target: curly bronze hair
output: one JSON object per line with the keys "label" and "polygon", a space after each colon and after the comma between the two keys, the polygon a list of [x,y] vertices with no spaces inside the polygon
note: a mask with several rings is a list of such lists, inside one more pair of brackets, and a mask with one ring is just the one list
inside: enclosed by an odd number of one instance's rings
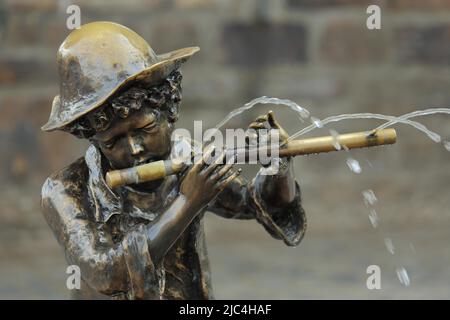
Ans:
{"label": "curly bronze hair", "polygon": [[182,79],[182,75],[179,70],[175,70],[159,85],[153,87],[147,88],[138,84],[112,97],[101,107],[64,127],[62,130],[70,133],[79,138],[88,139],[95,135],[98,132],[104,131],[108,129],[113,121],[118,118],[125,119],[134,111],[141,109],[143,107],[157,108],[161,110],[167,111],[168,120],[171,122],[177,121],[179,108],[181,102],[182,92],[181,83]]}

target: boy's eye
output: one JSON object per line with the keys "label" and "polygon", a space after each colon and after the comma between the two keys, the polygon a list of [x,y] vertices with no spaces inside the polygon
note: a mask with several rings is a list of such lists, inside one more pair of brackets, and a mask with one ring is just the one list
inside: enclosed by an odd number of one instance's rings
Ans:
{"label": "boy's eye", "polygon": [[142,130],[146,132],[150,132],[153,131],[153,130],[156,126],[157,123],[155,122],[157,121],[153,122],[149,124],[142,128]]}
{"label": "boy's eye", "polygon": [[156,111],[153,111],[152,113],[154,117],[153,121],[152,121],[145,126],[141,128],[143,131],[148,132],[153,132],[158,123],[158,119],[159,115]]}

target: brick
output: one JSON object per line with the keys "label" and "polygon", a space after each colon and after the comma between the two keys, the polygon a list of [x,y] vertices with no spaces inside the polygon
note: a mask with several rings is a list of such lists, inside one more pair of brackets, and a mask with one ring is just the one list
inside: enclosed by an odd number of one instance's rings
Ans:
{"label": "brick", "polygon": [[[200,45],[203,50],[184,66],[184,95],[180,121],[177,126],[191,128],[193,120],[204,119],[205,127],[214,125],[233,108],[263,94],[292,99],[310,110],[317,117],[356,112],[371,112],[397,115],[426,107],[444,107],[450,105],[447,26],[443,21],[450,4],[449,0],[272,0],[268,1],[212,0],[88,0],[70,1],[48,0],[0,0],[0,111],[0,150],[0,178],[9,186],[16,184],[21,189],[13,193],[3,193],[0,200],[8,200],[3,211],[18,228],[24,225],[34,226],[34,219],[39,219],[38,193],[44,177],[83,155],[87,143],[62,132],[42,133],[39,127],[48,120],[53,95],[58,93],[55,55],[59,45],[70,31],[65,28],[65,4],[74,3],[81,7],[82,23],[99,20],[110,20],[125,24],[138,32],[160,53],[188,45]],[[357,182],[347,169],[344,154],[338,153],[299,158],[295,162],[307,202],[313,207],[309,211],[333,212],[337,203],[345,221],[356,227],[369,225],[365,217],[352,223],[352,214],[363,206],[359,194],[369,185],[385,203],[404,203],[423,164],[427,163],[426,174],[419,176],[423,185],[416,195],[436,193],[435,203],[439,202],[439,190],[445,190],[448,167],[448,153],[442,146],[431,142],[419,132],[403,125],[398,125],[399,144],[391,147],[355,151],[355,157],[364,165],[364,158],[356,155],[367,155],[375,168],[364,167],[363,182]],[[366,7],[370,4],[380,4],[387,14],[381,31],[369,31],[365,29]],[[445,115],[416,118],[448,139],[450,130]],[[359,131],[375,127],[379,121],[346,121],[329,126],[341,132]],[[302,127],[297,118],[284,108],[274,107],[277,117],[290,134]],[[257,116],[273,106],[259,106],[230,121],[228,127],[244,127]],[[331,178],[330,199],[327,205],[320,206],[320,191],[324,184],[314,171],[324,169]],[[278,23],[273,25],[252,24],[268,3],[277,5],[266,19]],[[425,201],[416,211],[427,216],[423,221],[438,217],[441,207],[428,208],[433,201]],[[346,194],[335,188],[344,184],[355,188],[355,203],[338,201]],[[318,28],[317,48],[308,48],[309,34],[309,27]],[[390,205],[399,221],[411,214],[409,208]],[[26,214],[18,205],[30,200],[36,205]],[[332,225],[324,218],[314,224],[319,229]],[[318,59],[310,59],[306,52],[318,52]],[[403,187],[386,189],[394,180]],[[50,83],[53,88],[40,89],[41,83]],[[395,53],[399,64],[392,64],[391,53]],[[296,16],[302,10],[315,16]],[[325,129],[312,135],[325,135],[329,132]],[[416,63],[407,68],[400,63]],[[413,12],[411,19],[402,12]],[[293,16],[286,10],[298,10]]]}
{"label": "brick", "polygon": [[4,33],[4,44],[7,46],[15,46],[23,44],[30,45],[37,44],[40,39],[40,33],[36,32],[39,22],[38,15],[32,15],[16,14],[14,15],[9,15],[7,24],[5,24]]}
{"label": "brick", "polygon": [[[59,169],[62,164],[70,163],[83,154],[86,143],[75,138],[66,133],[61,132],[43,133],[40,128],[47,120],[50,113],[53,95],[49,94],[28,95],[26,89],[23,93],[11,94],[0,99],[2,114],[0,118],[0,146],[5,152],[0,153],[0,176],[5,176],[9,179],[21,179],[30,175],[41,180],[51,171]],[[55,86],[55,95],[58,90]]]}
{"label": "brick", "polygon": [[320,9],[328,7],[340,7],[355,6],[360,7],[364,6],[366,7],[372,4],[380,5],[384,3],[384,0],[288,0],[287,3],[289,7],[294,8],[303,9],[301,8],[310,9]]}
{"label": "brick", "polygon": [[0,143],[4,152],[0,155],[1,169],[5,175],[12,179],[20,179],[25,177],[34,170],[41,168],[43,156],[37,141],[40,129],[40,122],[42,123],[51,100],[47,98],[29,96],[25,96],[17,94],[3,98],[0,102],[2,112],[2,116],[0,120]]}
{"label": "brick", "polygon": [[149,35],[149,42],[150,44],[158,54],[188,46],[192,46],[199,45],[199,36],[194,21],[185,20],[180,18],[179,19],[158,21],[158,23],[149,25],[147,32],[143,31],[145,36]]}
{"label": "brick", "polygon": [[327,72],[324,74],[320,74],[302,69],[284,67],[286,68],[271,68],[271,71],[265,73],[261,85],[261,91],[258,95],[264,95],[281,97],[295,100],[300,99],[318,102],[318,101],[333,100],[347,94],[348,88],[348,81],[334,74]]}
{"label": "brick", "polygon": [[53,57],[56,57],[56,51],[62,41],[63,41],[70,31],[66,27],[66,22],[63,16],[50,13],[35,13],[31,14],[25,13],[17,13],[10,16],[4,32],[4,42],[7,47],[29,47],[34,46],[39,47],[54,48],[54,53]]}
{"label": "brick", "polygon": [[306,53],[307,35],[307,30],[302,24],[256,24],[232,23],[225,26],[222,33],[222,42],[223,58],[224,62],[231,65],[240,66],[259,67],[272,64],[295,63],[302,63],[306,61],[307,57]]}
{"label": "brick", "polygon": [[176,8],[183,9],[181,10],[188,9],[210,9],[215,8],[217,4],[217,0],[175,0],[174,3]]}
{"label": "brick", "polygon": [[[192,62],[198,58],[194,58],[182,67],[183,77],[183,100],[187,99],[192,100],[201,101],[207,104],[210,102],[214,104],[226,105],[225,101],[233,97],[235,98],[239,96],[241,88],[240,78],[237,72],[233,72],[230,68],[219,68],[214,72],[214,76],[211,76],[211,68],[206,65],[201,64],[193,66]],[[210,75],[206,80],[205,75]]]}
{"label": "brick", "polygon": [[[0,104],[2,112],[2,117],[0,117],[0,129],[12,132],[17,125],[26,123],[31,127],[38,129],[47,121],[50,112],[53,96],[45,95],[34,96],[34,94],[27,94],[26,88],[25,90],[19,93],[7,95],[0,100]],[[55,85],[55,94],[57,94],[57,90]]]}
{"label": "brick", "polygon": [[1,139],[0,137],[2,147],[4,147],[9,151],[4,153],[0,156],[1,168],[4,171],[2,175],[6,175],[13,179],[20,179],[25,178],[28,174],[32,174],[34,170],[38,169],[42,164],[42,156],[39,151],[36,136],[37,138],[37,132],[31,128],[22,123],[9,132],[1,131]]}
{"label": "brick", "polygon": [[421,0],[391,0],[387,2],[387,4],[389,9],[400,11],[418,11],[416,10],[424,11],[422,10],[429,11],[433,11],[450,10],[450,0],[429,0],[425,1]]}
{"label": "brick", "polygon": [[405,26],[395,30],[395,47],[398,62],[403,63],[419,63],[434,65],[450,65],[450,48],[449,44],[450,40],[450,24],[443,24],[445,25],[440,25],[425,27]]}
{"label": "brick", "polygon": [[4,0],[4,3],[7,9],[14,12],[19,11],[31,11],[35,12],[38,11],[55,11],[59,8],[58,0],[38,0],[40,1],[32,0]]}
{"label": "brick", "polygon": [[382,30],[373,31],[366,28],[365,21],[361,21],[361,23],[357,23],[346,21],[338,21],[327,26],[320,42],[320,49],[322,58],[329,62],[340,64],[341,63],[379,63],[383,62],[387,55],[388,43],[386,33]]}
{"label": "brick", "polygon": [[0,43],[4,43],[3,42],[6,27],[8,23],[8,18],[9,18],[3,3],[1,1],[0,3]]}
{"label": "brick", "polygon": [[[415,66],[410,68],[397,68],[385,69],[365,77],[360,77],[356,80],[352,89],[354,95],[347,107],[350,107],[349,112],[371,112],[397,116],[417,110],[421,110],[431,108],[448,107],[450,104],[450,92],[448,88],[450,85],[450,73],[448,68],[439,68],[440,70],[433,68]],[[447,124],[449,119],[447,115],[438,114],[433,116],[419,117],[412,119],[420,122],[424,124],[430,129],[436,131],[444,137],[450,137],[450,128]],[[433,143],[416,130],[408,126],[398,124],[397,128],[406,128],[407,132],[416,134],[420,137],[423,144],[428,144],[433,145]],[[404,144],[400,143],[394,148],[403,150]],[[409,137],[399,134],[399,139],[406,139]],[[416,161],[414,157],[408,160],[409,161]],[[406,155],[409,151],[404,149]],[[372,122],[372,126],[376,123]]]}
{"label": "brick", "polygon": [[43,61],[39,59],[31,57],[24,58],[22,57],[0,56],[0,85],[10,84],[19,85],[30,84],[55,83],[57,80],[56,64],[48,61]]}
{"label": "brick", "polygon": [[143,12],[147,11],[147,14],[150,14],[149,10],[154,10],[162,8],[168,8],[172,7],[172,1],[162,0],[130,0],[126,1],[120,0],[77,0],[70,3],[80,6],[82,16],[86,12],[108,12],[112,15],[116,15],[125,12],[129,13],[134,12]]}

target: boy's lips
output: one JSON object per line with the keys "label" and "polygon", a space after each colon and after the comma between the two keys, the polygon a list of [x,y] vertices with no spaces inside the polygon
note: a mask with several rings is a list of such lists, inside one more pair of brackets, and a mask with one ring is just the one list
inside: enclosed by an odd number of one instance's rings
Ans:
{"label": "boy's lips", "polygon": [[148,156],[146,157],[142,157],[138,159],[135,159],[134,162],[133,166],[136,166],[146,164],[155,161],[160,160],[155,158],[155,157]]}

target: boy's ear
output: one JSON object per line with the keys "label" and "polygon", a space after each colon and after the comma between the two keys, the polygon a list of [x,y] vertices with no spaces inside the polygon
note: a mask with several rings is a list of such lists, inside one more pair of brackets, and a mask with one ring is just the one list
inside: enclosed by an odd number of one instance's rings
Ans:
{"label": "boy's ear", "polygon": [[179,112],[179,103],[176,104],[171,106],[169,110],[168,111],[168,120],[173,123],[174,123],[178,120]]}

